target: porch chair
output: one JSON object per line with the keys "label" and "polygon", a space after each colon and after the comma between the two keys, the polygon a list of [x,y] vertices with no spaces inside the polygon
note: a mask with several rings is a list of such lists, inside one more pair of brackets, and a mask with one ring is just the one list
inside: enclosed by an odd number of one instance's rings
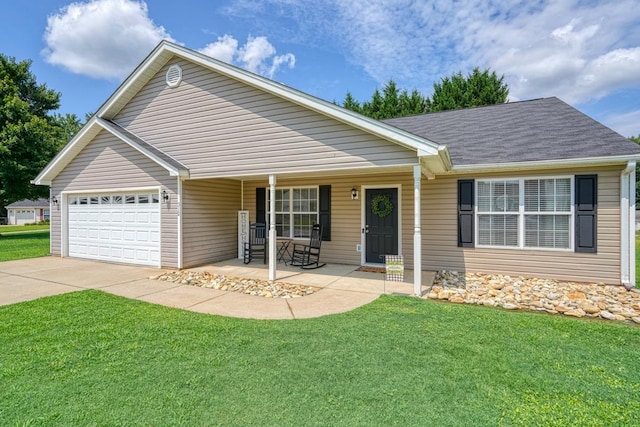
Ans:
{"label": "porch chair", "polygon": [[249,241],[244,243],[244,264],[248,264],[254,259],[258,259],[262,256],[264,264],[266,264],[267,247],[266,228],[266,223],[254,223],[250,225],[249,236]]}
{"label": "porch chair", "polygon": [[291,265],[299,266],[303,269],[312,269],[319,268],[325,265],[325,263],[320,264],[319,262],[322,239],[322,228],[320,224],[314,224],[311,231],[309,244],[294,244],[292,252]]}

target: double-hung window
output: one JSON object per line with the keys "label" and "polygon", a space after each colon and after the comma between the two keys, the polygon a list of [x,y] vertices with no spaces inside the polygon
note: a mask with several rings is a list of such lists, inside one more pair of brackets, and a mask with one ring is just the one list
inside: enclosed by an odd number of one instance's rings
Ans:
{"label": "double-hung window", "polygon": [[[277,188],[275,192],[275,203],[276,227],[277,235],[281,237],[300,238],[308,238],[313,225],[318,223],[319,219],[318,210],[318,187],[294,187],[290,188]],[[268,211],[270,192],[267,190],[267,213]]]}
{"label": "double-hung window", "polygon": [[477,208],[476,217],[478,246],[497,247],[563,249],[572,249],[572,224],[573,220],[572,179],[568,177],[555,177],[553,178],[532,178],[477,181]]}

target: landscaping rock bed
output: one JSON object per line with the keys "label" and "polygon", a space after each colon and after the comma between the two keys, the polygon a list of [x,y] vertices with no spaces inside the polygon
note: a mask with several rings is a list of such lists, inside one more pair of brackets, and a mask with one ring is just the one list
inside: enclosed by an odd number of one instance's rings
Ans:
{"label": "landscaping rock bed", "polygon": [[173,271],[150,277],[152,279],[187,285],[197,286],[225,291],[236,292],[268,298],[294,298],[306,296],[316,292],[321,289],[317,287],[291,284],[280,282],[270,282],[262,280],[242,278],[238,277],[213,274],[209,272],[181,271]]}
{"label": "landscaping rock bed", "polygon": [[568,282],[546,279],[516,277],[476,273],[468,273],[464,274],[453,271],[440,271],[436,275],[433,285],[424,295],[425,299],[444,300],[454,303],[460,303],[499,307],[506,309],[522,309],[578,317],[584,317],[633,322],[640,324],[640,289],[628,290],[622,286]]}

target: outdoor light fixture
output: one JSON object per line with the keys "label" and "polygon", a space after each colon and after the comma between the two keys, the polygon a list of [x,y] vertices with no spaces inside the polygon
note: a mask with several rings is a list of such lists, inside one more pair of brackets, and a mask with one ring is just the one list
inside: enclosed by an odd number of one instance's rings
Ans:
{"label": "outdoor light fixture", "polygon": [[352,200],[357,200],[358,198],[358,190],[356,188],[352,188],[351,191],[351,196]]}
{"label": "outdoor light fixture", "polygon": [[166,202],[168,202],[169,198],[169,196],[167,192],[165,191],[167,190],[163,190],[162,193],[162,199]]}
{"label": "outdoor light fixture", "polygon": [[56,205],[58,204],[58,201],[56,197],[54,195],[51,199],[51,202]]}

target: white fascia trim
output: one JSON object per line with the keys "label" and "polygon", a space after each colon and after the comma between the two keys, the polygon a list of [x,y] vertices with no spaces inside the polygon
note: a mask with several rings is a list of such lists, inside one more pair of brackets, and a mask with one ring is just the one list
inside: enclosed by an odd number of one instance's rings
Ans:
{"label": "white fascia trim", "polygon": [[146,150],[138,144],[130,140],[129,138],[113,129],[109,126],[103,123],[103,119],[98,118],[97,123],[105,130],[117,138],[128,144],[131,147],[142,154],[155,162],[167,170],[171,176],[189,177],[189,172],[182,169],[178,169],[167,163],[163,160],[147,150]]}
{"label": "white fascia trim", "polygon": [[[31,183],[37,185],[51,185],[52,180],[59,172],[57,168],[66,157],[70,155],[70,151],[74,148],[93,127],[96,123],[96,116],[94,115],[72,139],[49,163]],[[49,177],[52,173],[54,177]]]}
{"label": "white fascia trim", "polygon": [[453,166],[449,173],[489,172],[506,171],[517,171],[527,169],[552,169],[564,167],[589,166],[599,166],[614,165],[631,161],[640,161],[640,154],[634,154],[632,155],[626,155],[603,157],[593,157],[570,159],[564,159],[537,161],[521,162],[515,162],[495,164],[481,164]]}

